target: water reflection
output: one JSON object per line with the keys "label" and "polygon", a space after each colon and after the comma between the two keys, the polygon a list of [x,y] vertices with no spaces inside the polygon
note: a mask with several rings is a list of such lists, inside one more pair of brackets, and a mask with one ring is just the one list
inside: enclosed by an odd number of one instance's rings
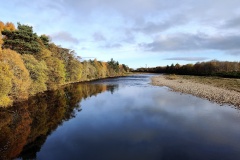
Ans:
{"label": "water reflection", "polygon": [[112,92],[114,91],[114,85],[110,89],[105,85],[76,84],[61,89],[43,94],[40,94],[36,96],[31,98],[27,101],[21,103],[15,104],[12,108],[0,110],[0,159],[11,159],[17,156],[28,159],[32,159],[36,158],[36,153],[40,151],[41,147],[45,142],[48,135],[50,135],[60,124],[61,126],[63,122],[75,117],[76,113],[81,110],[80,101],[89,97],[94,96],[102,92],[109,90]]}
{"label": "water reflection", "polygon": [[240,159],[240,115],[238,111],[228,106],[220,106],[214,103],[188,95],[183,95],[169,91],[164,87],[155,87],[148,84],[150,75],[139,75],[129,77],[97,81],[92,83],[84,84],[72,85],[57,91],[37,96],[24,103],[16,105],[13,109],[0,112],[1,116],[0,146],[4,149],[0,151],[2,158],[9,158],[20,157],[20,159],[32,159],[36,158],[40,160],[91,159],[132,159],[192,159],[196,160],[205,159]]}

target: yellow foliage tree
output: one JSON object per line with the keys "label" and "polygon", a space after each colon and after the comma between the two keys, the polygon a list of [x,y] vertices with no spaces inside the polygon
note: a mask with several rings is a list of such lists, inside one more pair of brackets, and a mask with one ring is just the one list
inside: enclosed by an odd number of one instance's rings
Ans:
{"label": "yellow foliage tree", "polygon": [[13,74],[12,83],[12,89],[10,93],[10,96],[16,100],[26,99],[28,96],[28,90],[31,83],[31,81],[28,70],[27,70],[21,57],[18,53],[9,49],[2,49],[4,50],[0,51],[0,62],[1,62],[7,65]]}
{"label": "yellow foliage tree", "polygon": [[2,45],[3,43],[1,31],[3,31],[4,27],[4,24],[1,20],[0,22],[0,51],[2,49]]}
{"label": "yellow foliage tree", "polygon": [[34,58],[34,56],[28,54],[24,54],[23,56],[22,54],[22,58],[24,62],[26,67],[28,70],[29,71],[32,82],[29,89],[29,94],[32,95],[36,94],[37,93],[42,92],[48,89],[46,83],[48,79],[48,74],[47,76],[48,69],[46,64],[45,61],[39,61]]}
{"label": "yellow foliage tree", "polygon": [[1,32],[0,34],[0,52],[2,50],[2,46],[3,42]]}
{"label": "yellow foliage tree", "polygon": [[97,59],[94,59],[93,64],[96,69],[96,78],[101,78],[102,76],[102,72],[101,74],[102,70],[102,66],[101,63],[98,62]]}
{"label": "yellow foliage tree", "polygon": [[5,26],[3,22],[1,20],[0,23],[0,32],[4,30],[4,26]]}
{"label": "yellow foliage tree", "polygon": [[82,77],[82,81],[89,80],[91,80],[97,78],[97,71],[95,67],[95,65],[94,67],[91,61],[85,61],[81,64],[83,65]]}
{"label": "yellow foliage tree", "polygon": [[0,76],[1,74],[0,79],[0,106],[5,107],[6,107],[12,104],[12,100],[8,97],[9,92],[10,93],[12,86],[12,82],[13,74],[11,70],[10,70],[8,65],[3,62],[0,61]]}
{"label": "yellow foliage tree", "polygon": [[102,70],[103,77],[107,77],[109,75],[108,66],[107,62],[101,62],[102,66],[103,66],[102,68],[103,72]]}
{"label": "yellow foliage tree", "polygon": [[9,30],[12,31],[16,30],[15,25],[13,23],[9,22],[7,22],[4,27],[5,30]]}
{"label": "yellow foliage tree", "polygon": [[82,76],[82,68],[83,68],[81,63],[77,60],[76,59],[72,59],[70,60],[69,61],[69,62],[66,67],[67,71],[67,81],[70,82],[77,82],[81,80]]}
{"label": "yellow foliage tree", "polygon": [[58,58],[52,56],[53,53],[47,49],[42,49],[42,51],[38,54],[36,56],[38,60],[44,60],[46,63],[48,69],[47,76],[48,74],[48,78],[47,85],[48,89],[55,89],[60,85],[64,84],[66,80],[66,69],[64,64],[63,61]]}
{"label": "yellow foliage tree", "polygon": [[50,52],[48,49],[43,48],[39,53],[35,55],[35,58],[38,60],[45,60],[50,57],[52,56],[51,50]]}

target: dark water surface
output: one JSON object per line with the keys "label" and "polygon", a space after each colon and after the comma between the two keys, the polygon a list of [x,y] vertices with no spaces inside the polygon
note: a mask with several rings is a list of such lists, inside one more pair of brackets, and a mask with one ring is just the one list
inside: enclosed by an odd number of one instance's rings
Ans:
{"label": "dark water surface", "polygon": [[156,160],[176,160],[185,160],[189,159],[198,160],[208,159],[217,160],[235,160],[240,159],[240,111],[230,106],[223,106],[198,98],[188,95],[172,92],[165,87],[150,86],[150,80],[151,74],[145,74],[126,77],[102,80],[84,84],[76,84],[51,92],[33,97],[29,101],[18,104],[12,109],[8,110],[1,110],[0,115],[0,159],[15,159],[62,160],[106,160],[110,159],[115,160]]}

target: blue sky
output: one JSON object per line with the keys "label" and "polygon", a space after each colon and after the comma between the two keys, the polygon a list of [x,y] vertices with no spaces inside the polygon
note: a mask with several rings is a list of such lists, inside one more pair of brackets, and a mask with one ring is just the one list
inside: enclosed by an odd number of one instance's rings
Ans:
{"label": "blue sky", "polygon": [[99,60],[107,61],[112,58],[133,68],[149,66],[147,67],[162,66],[178,62],[179,64],[194,63],[201,61],[217,60],[240,61],[240,0],[180,0],[87,0],[33,0],[29,1],[23,0],[9,0],[1,3],[0,8],[0,21],[17,23],[27,24],[33,26],[34,31],[39,35],[46,34],[50,36],[53,42],[64,47],[72,49],[80,56],[86,59],[91,58],[96,58]]}

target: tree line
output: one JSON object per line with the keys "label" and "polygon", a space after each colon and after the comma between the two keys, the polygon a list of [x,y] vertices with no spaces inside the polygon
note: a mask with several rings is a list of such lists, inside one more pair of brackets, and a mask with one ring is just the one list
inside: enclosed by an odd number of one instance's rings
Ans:
{"label": "tree line", "polygon": [[33,28],[30,26],[18,23],[17,29],[11,22],[4,23],[0,21],[0,106],[4,107],[10,105],[15,101],[19,101],[27,98],[40,92],[55,89],[62,85],[75,82],[86,81],[108,77],[120,76],[129,71],[129,67],[123,64],[122,65],[112,59],[107,62],[102,62],[97,60],[81,61],[81,57],[77,56],[73,50],[62,47],[50,42],[50,38],[46,35],[39,36],[33,32]]}
{"label": "tree line", "polygon": [[211,60],[213,61],[203,62],[198,62],[194,64],[179,65],[178,63],[174,65],[174,64],[161,67],[161,66],[150,68],[139,68],[134,71],[136,72],[144,72],[161,73],[174,74],[187,75],[206,76],[216,76],[228,78],[240,78],[240,62],[235,62],[223,61]]}

